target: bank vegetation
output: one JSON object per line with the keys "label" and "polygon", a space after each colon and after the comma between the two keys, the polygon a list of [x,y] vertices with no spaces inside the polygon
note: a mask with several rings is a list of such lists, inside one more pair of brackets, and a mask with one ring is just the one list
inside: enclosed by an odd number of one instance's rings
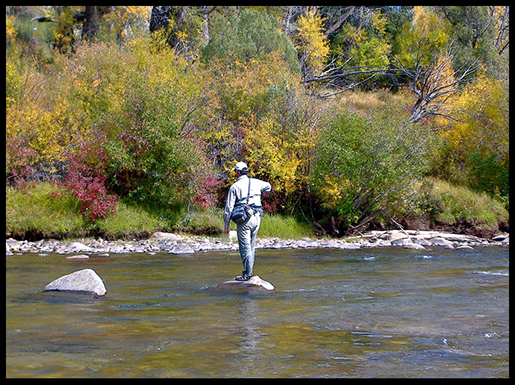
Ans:
{"label": "bank vegetation", "polygon": [[274,190],[263,199],[266,214],[261,232],[267,236],[300,237],[311,235],[344,236],[369,229],[450,227],[463,232],[509,230],[509,7],[505,6],[162,6],[144,7],[122,6],[6,6],[6,235],[16,236],[134,235],[160,230],[220,233],[222,208],[234,174],[230,171],[237,161],[246,161],[252,176],[271,182]]}

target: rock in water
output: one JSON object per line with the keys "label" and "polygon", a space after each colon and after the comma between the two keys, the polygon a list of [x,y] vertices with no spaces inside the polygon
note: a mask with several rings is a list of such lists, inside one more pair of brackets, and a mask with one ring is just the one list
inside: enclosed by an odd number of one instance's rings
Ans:
{"label": "rock in water", "polygon": [[221,283],[218,287],[231,287],[240,288],[253,287],[262,288],[269,291],[274,290],[274,286],[271,283],[261,279],[259,276],[255,275],[250,278],[250,279],[246,281],[242,281],[232,280]]}
{"label": "rock in water", "polygon": [[83,269],[61,277],[53,281],[46,286],[43,291],[68,291],[94,293],[98,296],[102,296],[106,293],[106,289],[102,280],[93,269]]}

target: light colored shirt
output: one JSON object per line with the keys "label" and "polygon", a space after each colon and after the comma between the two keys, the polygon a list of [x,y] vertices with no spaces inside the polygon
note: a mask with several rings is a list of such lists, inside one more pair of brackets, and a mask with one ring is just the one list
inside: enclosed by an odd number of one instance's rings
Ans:
{"label": "light colored shirt", "polygon": [[[246,203],[247,194],[249,186],[249,178],[245,175],[241,175],[234,184],[230,187],[223,216],[225,227],[229,227],[230,219],[233,210],[236,203],[242,201],[240,202]],[[249,205],[261,206],[261,193],[271,191],[271,184],[267,182],[255,178],[251,178],[250,186]]]}

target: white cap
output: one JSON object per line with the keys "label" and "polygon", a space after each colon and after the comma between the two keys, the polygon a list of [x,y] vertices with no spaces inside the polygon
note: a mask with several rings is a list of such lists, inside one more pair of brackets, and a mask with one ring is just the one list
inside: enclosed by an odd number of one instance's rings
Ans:
{"label": "white cap", "polygon": [[246,164],[243,162],[238,162],[233,170],[233,171],[237,170],[238,171],[242,171],[240,170],[246,169],[248,168]]}

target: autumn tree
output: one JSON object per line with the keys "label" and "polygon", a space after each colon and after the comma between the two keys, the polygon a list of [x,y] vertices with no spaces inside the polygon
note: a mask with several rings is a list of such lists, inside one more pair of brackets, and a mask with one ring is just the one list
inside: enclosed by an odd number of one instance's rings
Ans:
{"label": "autumn tree", "polygon": [[[434,170],[439,176],[447,177],[457,183],[464,183],[477,190],[486,191],[492,195],[508,197],[509,193],[509,122],[508,96],[500,81],[493,78],[482,71],[480,75],[472,82],[468,84],[460,94],[453,99],[453,106],[456,111],[454,115],[456,119],[452,121],[441,119],[436,122],[443,128],[437,132],[445,144],[438,150],[439,168]],[[462,171],[463,178],[456,178],[456,168]]]}
{"label": "autumn tree", "polygon": [[320,83],[325,85],[325,92],[320,92],[320,96],[327,97],[353,89],[370,89],[382,87],[400,87],[402,82],[402,72],[391,66],[391,56],[396,50],[397,44],[396,37],[401,34],[400,27],[406,20],[412,20],[409,16],[410,7],[377,7],[355,6],[317,6],[323,17],[324,25],[324,34],[329,43],[330,51],[324,67],[319,73],[305,80],[307,84]]}
{"label": "autumn tree", "polygon": [[393,63],[397,70],[402,73],[409,79],[410,87],[416,98],[411,113],[411,121],[417,122],[430,115],[442,115],[452,119],[452,115],[447,111],[447,101],[459,91],[460,85],[470,79],[470,75],[477,70],[477,62],[465,62],[458,69],[454,69],[455,46],[449,35],[450,27],[449,23],[441,19],[438,15],[423,7],[417,6],[414,10],[413,21],[404,25],[404,33],[399,36],[399,52],[395,55]]}
{"label": "autumn tree", "polygon": [[152,34],[159,31],[165,35],[165,40],[177,53],[190,60],[195,60],[199,57],[199,52],[209,40],[210,36],[209,31],[209,21],[208,16],[217,7],[197,6],[153,6],[150,18],[149,29]]}
{"label": "autumn tree", "polygon": [[298,43],[296,47],[299,53],[299,59],[304,79],[311,78],[320,73],[322,67],[329,53],[329,47],[328,42],[323,32],[322,18],[316,9],[310,9],[297,20],[297,35]]}
{"label": "autumn tree", "polygon": [[334,34],[331,39],[331,50],[333,57],[330,63],[324,68],[324,72],[313,81],[327,80],[332,87],[338,91],[324,94],[324,96],[329,96],[361,86],[363,88],[370,84],[379,84],[379,78],[388,73],[391,45],[387,39],[386,28],[387,20],[379,10],[373,10],[360,6],[356,23],[345,23],[342,27],[340,32]]}

